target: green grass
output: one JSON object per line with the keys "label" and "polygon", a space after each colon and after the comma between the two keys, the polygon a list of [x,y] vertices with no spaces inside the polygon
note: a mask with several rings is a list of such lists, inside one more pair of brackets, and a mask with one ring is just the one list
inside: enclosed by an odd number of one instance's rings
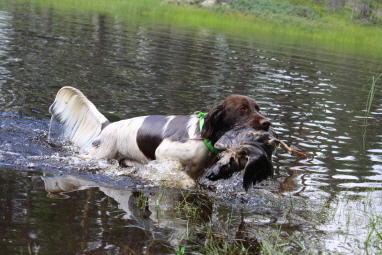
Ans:
{"label": "green grass", "polygon": [[[64,8],[72,8],[109,14],[127,19],[138,19],[148,23],[169,23],[187,27],[200,27],[212,29],[218,32],[222,32],[236,35],[260,38],[264,36],[276,35],[276,38],[283,38],[290,41],[309,41],[310,45],[314,44],[327,45],[327,47],[349,48],[349,50],[381,51],[382,31],[381,27],[366,27],[346,21],[343,15],[339,18],[334,15],[322,15],[323,9],[300,6],[291,7],[287,3],[274,1],[272,5],[263,0],[259,1],[264,3],[260,9],[254,9],[232,8],[228,9],[224,7],[214,8],[202,8],[195,5],[188,5],[164,4],[162,0],[62,0],[58,1],[48,0],[34,0],[45,6],[51,6],[57,9]],[[267,7],[270,11],[264,11]]]}
{"label": "green grass", "polygon": [[[319,200],[306,200],[291,195],[279,196],[265,196],[269,202],[285,213],[276,218],[275,222],[256,221],[257,217],[250,221],[251,215],[244,223],[244,229],[239,230],[240,214],[252,214],[251,210],[243,208],[239,211],[232,208],[230,212],[226,210],[212,212],[210,205],[206,207],[200,205],[206,204],[199,198],[195,200],[195,194],[187,191],[181,192],[178,196],[174,196],[173,191],[164,189],[157,193],[143,191],[135,195],[134,204],[137,210],[136,227],[149,232],[153,230],[148,225],[142,224],[141,218],[149,217],[160,226],[178,226],[178,232],[169,234],[168,239],[174,238],[176,245],[170,247],[175,254],[273,254],[335,254],[334,250],[330,250],[324,245],[329,241],[343,241],[342,251],[354,249],[354,253],[358,255],[361,250],[366,254],[377,254],[381,253],[382,231],[381,194],[380,190],[370,189],[360,192],[348,191],[339,192],[333,197],[322,196]],[[155,212],[156,218],[147,212]],[[169,201],[174,204],[169,207]],[[149,234],[147,239],[153,238]],[[329,226],[328,231],[324,226]],[[164,225],[160,225],[162,220]]]}
{"label": "green grass", "polygon": [[376,86],[378,82],[382,76],[382,73],[376,76],[372,76],[372,83],[371,88],[369,92],[368,98],[366,106],[366,117],[368,117],[369,116],[371,112],[371,108],[374,98],[376,90]]}
{"label": "green grass", "polygon": [[365,112],[365,116],[364,121],[362,134],[363,142],[363,146],[365,149],[366,145],[366,141],[367,133],[368,122],[371,111],[372,105],[374,100],[375,92],[376,94],[377,85],[382,76],[382,73],[378,74],[380,75],[373,75],[371,79],[371,86],[367,99]]}
{"label": "green grass", "polygon": [[281,227],[273,229],[274,228],[263,229],[259,229],[257,233],[261,242],[261,248],[262,254],[272,255],[281,254],[279,255],[286,254],[294,254],[292,253],[300,254],[304,254],[309,252],[309,250],[315,250],[311,247],[306,247],[304,243],[303,237],[303,233],[295,232],[290,235],[286,236],[282,232]]}
{"label": "green grass", "polygon": [[[210,218],[203,219],[205,218],[201,215],[206,215],[203,208],[198,204],[194,204],[190,193],[186,192],[181,192],[182,198],[174,208],[174,222],[179,222],[181,221],[187,225],[187,227],[180,240],[180,246],[177,254],[188,254],[192,253],[201,254],[253,254],[253,250],[257,250],[257,246],[246,243],[246,245],[243,239],[231,237],[229,233],[222,231],[217,232],[215,224]],[[227,225],[228,229],[230,224],[228,220]]]}

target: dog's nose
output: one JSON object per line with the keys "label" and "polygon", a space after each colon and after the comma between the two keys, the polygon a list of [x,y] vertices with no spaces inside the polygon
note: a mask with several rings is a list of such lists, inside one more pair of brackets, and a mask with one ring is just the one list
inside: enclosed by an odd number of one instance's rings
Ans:
{"label": "dog's nose", "polygon": [[271,125],[271,122],[267,119],[265,118],[260,121],[260,125],[263,130],[268,131]]}

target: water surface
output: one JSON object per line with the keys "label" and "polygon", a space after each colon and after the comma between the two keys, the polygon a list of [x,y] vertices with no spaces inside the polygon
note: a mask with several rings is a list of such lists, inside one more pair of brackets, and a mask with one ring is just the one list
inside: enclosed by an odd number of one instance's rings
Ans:
{"label": "water surface", "polygon": [[[295,253],[311,251],[353,253],[365,250],[362,240],[369,234],[368,230],[360,231],[368,222],[348,226],[346,215],[362,218],[366,212],[372,211],[377,218],[381,215],[380,198],[382,174],[381,89],[377,89],[370,117],[365,128],[365,109],[372,75],[381,70],[379,50],[374,56],[310,46],[308,42],[291,43],[252,35],[234,36],[198,27],[186,28],[171,24],[152,23],[79,10],[59,10],[30,3],[1,3],[0,10],[0,216],[0,248],[2,255],[33,251],[42,254],[106,253],[115,254],[153,254],[176,253],[182,245],[188,249],[194,246],[184,241],[189,226],[211,221],[213,233],[222,233],[227,240],[241,239],[255,253],[260,242],[259,232],[281,229],[281,238],[296,237],[304,241],[304,247],[289,244],[288,252]],[[198,111],[207,111],[230,94],[245,94],[255,99],[281,138],[294,148],[309,155],[308,159],[301,159],[279,149],[274,155],[275,177],[243,193],[239,176],[191,191],[176,190],[127,176],[111,174],[119,171],[118,166],[109,162],[82,160],[66,148],[56,147],[46,139],[50,115],[48,109],[59,89],[67,84],[83,91],[105,116],[113,121],[148,114],[188,114]],[[358,208],[359,197],[371,197],[373,202],[368,208]],[[189,207],[196,209],[198,218],[192,222],[184,201]]]}

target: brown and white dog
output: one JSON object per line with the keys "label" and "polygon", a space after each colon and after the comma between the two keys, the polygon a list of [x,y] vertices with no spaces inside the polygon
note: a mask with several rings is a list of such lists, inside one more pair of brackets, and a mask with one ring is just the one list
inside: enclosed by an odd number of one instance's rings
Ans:
{"label": "brown and white dog", "polygon": [[[213,146],[228,130],[241,127],[252,127],[258,130],[268,130],[271,124],[269,120],[260,114],[260,108],[254,100],[246,96],[238,95],[231,95],[210,110],[207,115],[200,117],[196,114],[190,115],[172,115],[168,116],[156,115],[142,116],[110,123],[83,94],[79,90],[72,87],[63,87],[57,94],[54,102],[49,110],[52,115],[49,133],[49,139],[69,140],[75,145],[79,147],[81,152],[87,152],[90,157],[96,158],[115,159],[122,163],[130,161],[144,163],[154,160],[160,161],[178,161],[191,178],[196,179],[205,173],[205,169],[211,166],[216,158],[216,154],[211,152],[202,139],[208,139]],[[204,118],[204,124],[201,131],[199,125],[200,118]]]}

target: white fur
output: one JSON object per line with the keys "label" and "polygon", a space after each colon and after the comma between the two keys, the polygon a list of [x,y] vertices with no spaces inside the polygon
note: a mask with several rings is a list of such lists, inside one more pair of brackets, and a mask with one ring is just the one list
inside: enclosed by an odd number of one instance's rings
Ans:
{"label": "white fur", "polygon": [[210,154],[207,147],[197,134],[195,131],[198,124],[199,126],[199,118],[196,116],[192,116],[187,124],[188,133],[190,138],[189,140],[185,142],[173,141],[169,139],[164,139],[157,149],[155,155],[158,161],[161,162],[168,160],[174,160],[179,162],[188,169],[185,169],[190,176],[195,177],[199,176],[198,170],[206,168],[209,161]]}
{"label": "white fur", "polygon": [[[111,123],[102,129],[102,124],[108,121],[84,95],[77,89],[70,87],[64,87],[58,92],[55,100],[50,109],[52,116],[49,137],[53,139],[68,139],[80,148],[80,152],[88,152],[90,157],[97,158],[113,159],[139,162],[145,164],[150,161],[139,148],[137,142],[137,134],[147,116],[138,117]],[[200,133],[197,131],[199,123],[199,117],[192,115],[186,125],[189,138],[186,142],[174,141],[168,138],[164,139],[155,151],[155,157],[158,162],[175,161],[181,163],[185,168],[187,174],[193,178],[197,178],[215,157],[200,138]],[[167,123],[164,126],[162,132],[165,133],[171,122],[176,116],[166,116]]]}
{"label": "white fur", "polygon": [[176,141],[172,141],[168,139],[164,139],[163,141],[157,149],[155,153],[156,157],[159,162],[163,162],[167,160],[174,160],[179,162],[187,168],[185,169],[189,175],[196,178],[201,174],[198,170],[203,170],[207,165],[209,154],[208,148],[206,146],[202,141],[196,141],[190,140],[184,143]]}
{"label": "white fur", "polygon": [[54,139],[59,139],[63,140],[68,139],[81,149],[81,153],[87,151],[95,137],[99,135],[102,127],[102,123],[106,122],[107,120],[96,108],[82,93],[82,92],[72,87],[62,87],[57,94],[54,102],[49,109],[52,116],[49,134],[49,138]]}
{"label": "white fur", "polygon": [[[140,150],[136,142],[138,131],[147,116],[143,116],[116,122],[107,126],[95,140],[101,142],[98,147],[92,146],[89,151],[89,156],[97,158],[114,158],[118,160],[123,159],[132,159],[141,163],[147,163],[150,161]],[[192,116],[187,125],[189,131],[188,134],[191,139],[185,142],[173,141],[167,138],[163,140],[154,153],[158,162],[173,161],[177,161],[187,168],[185,169],[190,176],[197,176],[200,174],[196,170],[203,170],[207,164],[209,156],[209,152],[207,146],[199,138],[195,131],[200,119],[196,116]],[[169,122],[176,116],[168,116],[167,121],[163,131],[164,133]]]}
{"label": "white fur", "polygon": [[89,151],[89,155],[96,158],[117,159],[119,160],[124,158],[131,159],[137,161],[141,163],[148,163],[149,159],[141,152],[136,142],[137,133],[142,124],[144,120],[148,116],[137,117],[112,123],[105,128],[102,132],[94,141],[100,140],[100,146],[96,147],[92,146]]}

